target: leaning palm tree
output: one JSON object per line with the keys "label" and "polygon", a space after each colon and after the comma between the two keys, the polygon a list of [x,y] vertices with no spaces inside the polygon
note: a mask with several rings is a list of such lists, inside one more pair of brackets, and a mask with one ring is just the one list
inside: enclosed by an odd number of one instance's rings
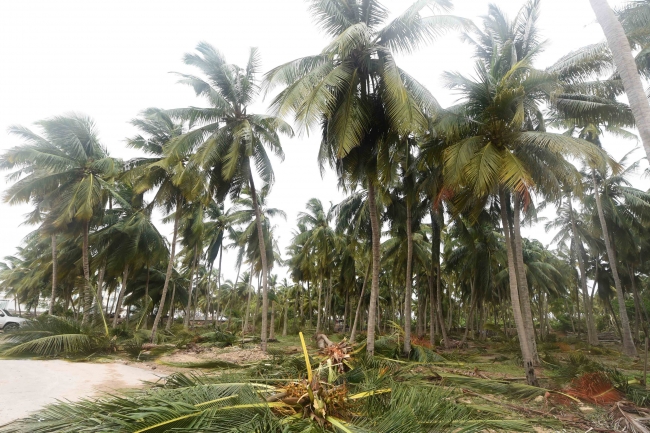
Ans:
{"label": "leaning palm tree", "polygon": [[[435,14],[451,7],[449,0],[419,0],[393,21],[386,23],[389,12],[378,0],[359,2],[355,0],[310,0],[310,7],[317,24],[333,39],[321,53],[295,60],[271,70],[266,76],[268,89],[278,86],[285,87],[273,101],[274,112],[282,116],[293,115],[301,130],[308,131],[317,124],[323,137],[319,154],[322,169],[326,163],[337,167],[341,184],[352,190],[363,184],[368,193],[369,213],[372,229],[372,246],[373,256],[371,296],[368,318],[367,351],[374,354],[376,311],[379,289],[381,228],[377,208],[377,189],[382,187],[381,163],[377,154],[387,149],[381,144],[390,132],[408,133],[427,129],[427,114],[436,110],[438,105],[432,95],[418,82],[397,66],[394,55],[410,52],[444,32],[468,25],[465,21],[455,17]],[[431,16],[421,12],[428,8],[435,12]]]}
{"label": "leaning palm tree", "polygon": [[209,108],[188,108],[171,110],[170,114],[189,121],[198,127],[174,140],[174,152],[184,153],[189,149],[198,149],[191,162],[210,172],[212,190],[220,202],[229,194],[234,200],[246,188],[250,191],[255,215],[261,255],[262,273],[262,290],[263,302],[261,347],[265,351],[268,332],[268,260],[263,231],[262,217],[254,177],[259,176],[266,188],[274,184],[274,174],[267,149],[283,159],[283,153],[278,132],[292,137],[293,131],[289,125],[277,117],[248,113],[248,106],[254,103],[259,91],[257,76],[260,66],[260,57],[257,49],[251,48],[248,63],[245,68],[227,63],[223,55],[208,43],[200,43],[197,47],[198,54],[186,54],[183,61],[188,65],[196,67],[204,74],[205,78],[180,73],[182,83],[192,86],[198,96],[205,97],[210,104]]}
{"label": "leaning palm tree", "polygon": [[[650,158],[650,106],[627,35],[623,26],[609,5],[607,0],[590,0],[592,8],[605,34],[618,73],[623,83],[645,150],[647,157]],[[632,9],[635,3],[641,7],[643,2],[633,2]]]}
{"label": "leaning palm tree", "polygon": [[70,114],[40,121],[35,124],[43,130],[43,137],[24,127],[16,126],[10,128],[10,133],[18,136],[24,140],[26,144],[11,149],[3,154],[1,164],[4,169],[18,169],[12,177],[17,181],[6,191],[5,200],[11,203],[26,202],[35,197],[41,197],[43,206],[49,210],[45,223],[60,230],[73,226],[79,227],[82,235],[82,264],[85,284],[83,293],[85,301],[83,317],[83,323],[88,320],[93,298],[90,279],[89,238],[91,220],[102,211],[107,198],[107,192],[112,189],[109,182],[118,175],[121,169],[119,162],[108,155],[108,151],[100,143],[94,121],[85,115]]}

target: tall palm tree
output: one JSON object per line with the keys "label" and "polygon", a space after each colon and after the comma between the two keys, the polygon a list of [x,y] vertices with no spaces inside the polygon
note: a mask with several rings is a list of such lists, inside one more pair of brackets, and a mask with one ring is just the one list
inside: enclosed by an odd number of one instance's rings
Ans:
{"label": "tall palm tree", "polygon": [[[16,126],[10,128],[10,133],[18,136],[24,140],[26,144],[11,149],[4,153],[1,164],[5,169],[18,169],[14,176],[17,181],[6,192],[5,200],[11,203],[25,202],[35,197],[41,197],[45,207],[49,210],[46,219],[46,224],[62,231],[72,225],[79,225],[82,236],[82,264],[85,284],[83,293],[85,301],[83,316],[83,322],[88,321],[93,299],[90,276],[89,237],[91,220],[102,211],[107,198],[107,191],[112,189],[109,182],[117,176],[121,170],[120,163],[109,156],[107,150],[100,143],[93,120],[83,115],[71,114],[40,121],[35,124],[43,130],[43,137],[24,127]],[[54,244],[52,250],[57,249]]]}
{"label": "tall palm tree", "polygon": [[382,166],[376,162],[382,142],[391,130],[404,133],[427,129],[427,112],[435,111],[438,106],[431,94],[420,84],[397,66],[393,55],[410,52],[444,32],[467,25],[463,20],[447,15],[422,15],[422,11],[428,7],[436,12],[448,10],[452,3],[447,0],[420,0],[392,21],[387,23],[388,11],[378,0],[359,2],[355,0],[310,0],[310,7],[316,22],[333,40],[319,54],[299,59],[280,66],[267,73],[266,78],[269,89],[279,85],[285,87],[272,103],[276,113],[282,116],[293,114],[301,130],[307,131],[316,124],[320,127],[323,138],[319,155],[322,169],[325,163],[336,166],[342,185],[354,186],[364,184],[368,193],[370,222],[372,227],[372,244],[373,258],[371,296],[368,319],[367,352],[373,355],[379,288],[381,227],[378,217],[376,191],[380,184]]}
{"label": "tall palm tree", "polygon": [[211,178],[211,186],[219,201],[223,201],[228,193],[233,198],[237,198],[246,186],[251,193],[251,198],[256,217],[257,233],[260,245],[262,268],[262,289],[263,303],[261,348],[266,351],[268,328],[268,260],[264,236],[262,220],[255,183],[255,175],[259,176],[265,186],[271,187],[274,182],[274,175],[267,148],[282,159],[283,153],[278,132],[292,137],[293,132],[290,126],[277,117],[248,113],[248,106],[254,103],[259,91],[257,76],[260,66],[260,57],[257,49],[251,49],[248,62],[245,68],[227,63],[223,55],[208,43],[200,43],[196,48],[199,54],[186,54],[183,60],[186,64],[197,68],[204,74],[205,78],[180,73],[182,83],[192,86],[198,96],[205,97],[210,104],[209,108],[189,108],[170,110],[171,114],[190,121],[197,128],[175,139],[174,148],[182,154],[189,149],[198,148],[192,162],[209,171]]}
{"label": "tall palm tree", "polygon": [[589,0],[592,8],[602,28],[613,56],[613,60],[626,92],[645,150],[646,156],[650,159],[650,105],[639,73],[637,64],[633,55],[631,46],[623,26],[609,5],[607,0]]}
{"label": "tall palm tree", "polygon": [[551,198],[561,196],[560,185],[573,181],[573,167],[565,158],[570,155],[581,158],[605,159],[597,147],[584,140],[547,132],[541,106],[558,86],[555,75],[534,68],[533,62],[541,47],[535,25],[539,12],[539,1],[531,0],[522,9],[514,21],[509,21],[497,7],[491,6],[482,31],[478,31],[472,40],[477,50],[476,78],[468,78],[456,73],[447,73],[446,77],[449,87],[459,92],[463,97],[462,103],[450,109],[449,114],[439,121],[439,129],[445,132],[450,145],[443,154],[446,183],[455,190],[454,205],[459,209],[474,209],[477,214],[489,202],[498,198],[503,230],[507,247],[511,300],[529,385],[537,383],[533,366],[538,360],[529,294],[523,257],[523,245],[521,233],[522,210],[525,211],[534,191]]}
{"label": "tall palm tree", "polygon": [[[153,324],[151,335],[151,342],[155,341],[156,333],[161,319],[164,313],[164,307],[176,256],[176,246],[183,205],[193,198],[204,194],[203,184],[195,171],[186,169],[188,154],[179,154],[177,148],[171,156],[169,150],[171,141],[184,133],[183,124],[174,122],[168,114],[159,109],[152,108],[144,111],[141,118],[132,120],[132,124],[138,128],[143,133],[128,140],[127,144],[131,147],[146,152],[148,156],[131,160],[127,178],[132,180],[134,192],[139,193],[155,190],[152,203],[163,208],[170,214],[173,210],[174,224],[170,252],[164,284],[161,296],[160,305]],[[170,314],[169,321],[173,320]]]}
{"label": "tall palm tree", "polygon": [[[635,245],[637,242],[631,229],[636,226],[641,227],[646,224],[650,215],[650,194],[632,187],[627,179],[628,175],[637,169],[638,163],[630,164],[622,173],[612,173],[591,168],[586,175],[590,178],[598,222],[600,226],[605,247],[608,261],[615,287],[618,303],[624,352],[630,356],[636,356],[637,352],[632,335],[630,323],[625,304],[625,296],[619,270],[619,256],[624,247],[617,247],[613,244],[612,239],[628,239],[623,244]],[[623,167],[626,163],[626,157],[618,163]],[[599,142],[599,137],[595,135],[592,139]]]}
{"label": "tall palm tree", "polygon": [[333,218],[332,207],[329,211],[325,211],[323,204],[319,199],[313,198],[306,203],[307,211],[298,213],[298,224],[302,225],[306,228],[294,241],[299,244],[309,251],[309,255],[315,263],[316,271],[319,279],[317,313],[316,333],[320,332],[322,324],[321,317],[322,307],[322,295],[324,287],[324,281],[327,280],[331,285],[335,256],[338,252],[337,237],[333,227],[330,224]]}
{"label": "tall palm tree", "polygon": [[567,240],[571,246],[575,260],[578,264],[580,283],[583,296],[583,303],[585,310],[585,316],[587,327],[587,334],[589,344],[595,345],[599,344],[595,320],[593,314],[593,306],[589,294],[587,283],[588,278],[586,269],[584,243],[589,241],[589,234],[580,216],[573,208],[573,195],[568,191],[566,198],[558,207],[556,213],[556,218],[546,224],[546,230],[559,229],[553,240],[554,243],[565,243]]}

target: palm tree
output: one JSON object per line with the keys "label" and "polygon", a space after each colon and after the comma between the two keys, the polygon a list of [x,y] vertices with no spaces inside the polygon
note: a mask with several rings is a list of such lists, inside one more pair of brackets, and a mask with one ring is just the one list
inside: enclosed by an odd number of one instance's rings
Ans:
{"label": "palm tree", "polygon": [[198,297],[198,287],[195,294],[195,277],[203,252],[203,245],[205,233],[204,217],[205,209],[203,202],[197,201],[185,206],[183,210],[183,214],[180,221],[179,233],[181,234],[181,244],[184,248],[181,254],[184,260],[184,264],[187,268],[189,279],[188,296],[183,323],[185,330],[189,328],[192,303],[192,296]]}
{"label": "palm tree", "polygon": [[380,225],[377,209],[376,189],[381,186],[381,165],[376,162],[382,143],[390,131],[407,133],[427,129],[427,113],[436,110],[438,105],[429,92],[395,63],[394,54],[408,53],[442,33],[468,24],[464,21],[452,16],[436,15],[422,16],[421,11],[428,7],[436,11],[449,9],[450,2],[443,0],[426,0],[417,2],[388,24],[388,10],[377,0],[358,2],[354,0],[314,0],[309,3],[316,22],[333,40],[320,54],[295,60],[271,70],[266,76],[268,90],[278,85],[285,86],[272,104],[277,114],[283,116],[293,114],[301,130],[307,131],[317,123],[321,128],[323,138],[319,155],[321,170],[326,162],[337,167],[341,184],[353,189],[357,185],[365,185],[368,194],[373,257],[371,296],[368,318],[367,352],[373,355],[379,288],[380,258]]}
{"label": "palm tree", "polygon": [[[586,175],[590,177],[598,222],[600,226],[608,260],[616,292],[618,303],[624,353],[630,356],[636,356],[637,352],[632,335],[630,324],[625,305],[625,296],[618,268],[619,264],[619,250],[624,248],[615,248],[611,239],[627,239],[627,244],[633,245],[637,243],[630,229],[646,224],[650,215],[650,194],[632,187],[626,177],[637,169],[638,163],[629,165],[622,173],[612,173],[591,168]],[[600,142],[599,135],[589,137],[596,142]],[[624,166],[626,161],[625,157],[619,162],[619,166]]]}
{"label": "palm tree", "polygon": [[[159,262],[167,257],[168,252],[165,240],[151,220],[152,206],[145,203],[141,194],[134,194],[130,186],[123,184],[119,190],[120,208],[113,208],[118,219],[114,224],[110,224],[93,234],[91,240],[93,244],[101,244],[96,260],[113,268],[122,269],[122,282],[116,305],[113,327],[117,326],[118,319],[126,293],[128,279],[129,275],[134,275],[142,268],[146,268],[148,273],[151,264]],[[145,288],[145,302],[148,302],[148,284]],[[99,283],[98,291],[101,295],[102,288]],[[101,302],[99,295],[97,300]]]}
{"label": "palm tree", "polygon": [[645,150],[647,157],[650,158],[650,107],[637,65],[633,55],[629,40],[622,25],[609,5],[607,0],[590,0],[592,8],[602,28],[613,56],[613,60],[626,92]]}
{"label": "palm tree", "polygon": [[[2,167],[11,169],[18,168],[13,179],[20,179],[7,190],[5,200],[11,203],[25,202],[35,197],[42,197],[43,206],[49,210],[46,219],[46,224],[61,230],[75,224],[79,225],[82,235],[82,263],[85,285],[83,294],[85,299],[83,322],[88,320],[93,299],[90,277],[89,238],[91,220],[101,212],[107,197],[107,191],[111,190],[110,181],[117,176],[121,168],[119,162],[109,156],[107,150],[100,144],[94,122],[88,117],[75,114],[70,114],[40,121],[35,124],[43,130],[44,135],[40,136],[25,127],[15,126],[10,128],[9,132],[20,137],[25,141],[25,145],[9,149],[2,157]],[[22,173],[29,173],[22,178]],[[54,244],[52,250],[57,250]]]}
{"label": "palm tree", "polygon": [[[167,269],[159,307],[153,324],[150,341],[154,342],[159,323],[164,313],[164,307],[176,256],[176,246],[183,205],[189,200],[203,193],[203,184],[197,176],[196,171],[186,170],[187,155],[178,153],[176,148],[174,155],[168,155],[170,141],[184,133],[183,124],[175,123],[170,116],[161,110],[152,108],[144,111],[141,118],[132,120],[132,124],[142,131],[143,135],[138,135],[128,140],[129,146],[143,151],[151,156],[131,160],[127,178],[132,179],[133,186],[135,193],[143,193],[152,189],[156,189],[152,203],[163,208],[169,213],[173,210],[174,220],[173,232]],[[169,320],[173,320],[170,314]]]}
{"label": "palm tree", "polygon": [[324,281],[327,280],[330,284],[330,288],[333,275],[334,258],[337,253],[337,236],[330,224],[333,218],[332,208],[326,212],[321,201],[315,198],[311,198],[307,204],[307,211],[298,213],[298,224],[302,225],[306,228],[295,240],[295,242],[302,245],[307,250],[309,255],[315,263],[315,269],[319,280],[318,287],[317,321],[316,326],[316,334],[320,333],[322,322],[322,295],[324,287]]}
{"label": "palm tree", "polygon": [[174,148],[181,153],[199,146],[192,162],[210,171],[212,189],[221,202],[229,193],[232,198],[237,198],[245,186],[250,191],[255,215],[262,262],[262,288],[263,304],[261,348],[266,351],[268,324],[268,260],[263,231],[262,216],[260,211],[254,177],[256,173],[268,188],[274,183],[274,175],[267,148],[281,158],[283,154],[278,132],[292,137],[293,132],[290,126],[276,117],[248,113],[248,106],[255,101],[259,91],[257,76],[260,65],[260,57],[257,49],[251,49],[246,69],[227,63],[223,55],[208,43],[200,43],[196,48],[199,54],[186,54],[183,61],[188,65],[196,67],[205,75],[205,79],[197,76],[180,74],[182,83],[192,86],[198,96],[206,97],[211,106],[207,108],[190,108],[171,110],[170,113],[200,126],[175,140]]}
{"label": "palm tree", "polygon": [[573,198],[571,193],[567,192],[566,200],[559,205],[556,212],[557,216],[556,219],[546,224],[546,230],[560,229],[552,241],[555,243],[563,243],[568,240],[578,265],[579,271],[580,285],[583,296],[583,303],[585,310],[585,316],[587,327],[588,342],[592,345],[598,345],[599,343],[593,311],[593,306],[589,294],[587,283],[588,276],[586,270],[584,244],[588,239],[589,235],[585,229],[585,224],[573,208]]}
{"label": "palm tree", "polygon": [[597,147],[584,140],[547,132],[541,105],[557,87],[556,76],[533,68],[533,62],[540,48],[535,25],[538,15],[539,1],[531,0],[524,6],[514,22],[509,22],[495,6],[490,7],[490,13],[485,20],[485,30],[477,33],[475,44],[479,59],[476,65],[476,78],[468,78],[456,73],[446,73],[447,85],[464,96],[463,102],[449,110],[449,114],[438,123],[451,145],[445,150],[444,165],[446,183],[455,190],[454,205],[457,209],[475,209],[477,213],[492,199],[498,198],[503,230],[507,248],[511,300],[529,385],[537,383],[532,367],[538,360],[528,287],[523,257],[523,245],[521,231],[522,210],[526,210],[534,191],[553,198],[562,195],[559,186],[573,181],[575,169],[565,158],[569,155],[581,158],[587,157],[602,161],[606,159]]}

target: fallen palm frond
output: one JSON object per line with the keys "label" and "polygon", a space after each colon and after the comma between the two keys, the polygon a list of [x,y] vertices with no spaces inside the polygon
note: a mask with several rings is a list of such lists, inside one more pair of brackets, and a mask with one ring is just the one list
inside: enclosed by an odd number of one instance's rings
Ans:
{"label": "fallen palm frond", "polygon": [[591,359],[582,353],[570,354],[565,362],[560,362],[548,356],[546,364],[550,369],[550,375],[557,383],[562,384],[568,383],[587,373],[594,373],[603,372],[607,369],[604,365]]}
{"label": "fallen palm frond", "polygon": [[189,362],[180,362],[160,361],[161,364],[173,367],[193,369],[240,369],[249,367],[243,363],[242,365],[220,360],[207,360],[209,361]]}
{"label": "fallen palm frond", "polygon": [[89,353],[101,350],[108,350],[111,346],[110,339],[97,327],[82,326],[79,322],[68,319],[51,316],[42,316],[26,323],[14,332],[2,334],[0,340],[3,344],[0,355],[10,357],[24,355],[33,355],[47,357],[65,355],[73,355]]}
{"label": "fallen palm frond", "polygon": [[650,433],[650,411],[641,409],[633,405],[626,402],[616,402],[613,406],[609,414],[614,418],[616,425],[624,431],[634,433]]}
{"label": "fallen palm frond", "polygon": [[489,394],[497,394],[507,396],[512,399],[526,399],[544,395],[551,390],[519,383],[515,383],[508,381],[501,381],[443,373],[437,373],[444,383],[461,388],[465,388]]}
{"label": "fallen palm frond", "polygon": [[596,372],[592,373],[587,373],[573,380],[570,386],[565,393],[590,403],[609,406],[614,403],[619,401],[623,398],[623,394],[618,390],[607,375],[603,372]]}
{"label": "fallen palm frond", "polygon": [[92,432],[127,432],[134,433],[180,431],[205,431],[234,432],[262,431],[271,433],[312,432],[479,432],[488,429],[503,431],[533,431],[530,424],[511,412],[501,412],[497,420],[494,412],[458,402],[459,392],[450,386],[434,386],[426,381],[402,381],[400,364],[362,357],[352,370],[340,375],[330,359],[312,365],[307,348],[303,345],[303,369],[298,377],[291,379],[278,379],[254,373],[254,369],[243,369],[234,374],[175,374],[145,390],[136,391],[129,394],[71,403],[57,403],[31,416],[0,429],[0,433],[34,433],[79,431]]}

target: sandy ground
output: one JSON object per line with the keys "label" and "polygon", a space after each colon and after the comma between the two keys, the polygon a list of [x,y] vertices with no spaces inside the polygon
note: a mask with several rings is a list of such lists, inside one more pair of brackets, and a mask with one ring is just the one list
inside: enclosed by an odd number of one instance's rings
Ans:
{"label": "sandy ground", "polygon": [[179,350],[171,354],[161,358],[161,362],[182,363],[196,363],[213,361],[218,360],[238,364],[245,364],[270,359],[270,356],[258,348],[252,348],[244,349],[240,347],[233,346],[225,348],[204,348]]}
{"label": "sandy ground", "polygon": [[0,407],[0,426],[26,415],[57,400],[75,400],[93,395],[100,391],[116,390],[137,387],[144,381],[157,381],[162,374],[127,365],[112,363],[107,364],[75,363],[57,360],[48,361],[26,360],[0,360],[0,388],[3,398]]}

